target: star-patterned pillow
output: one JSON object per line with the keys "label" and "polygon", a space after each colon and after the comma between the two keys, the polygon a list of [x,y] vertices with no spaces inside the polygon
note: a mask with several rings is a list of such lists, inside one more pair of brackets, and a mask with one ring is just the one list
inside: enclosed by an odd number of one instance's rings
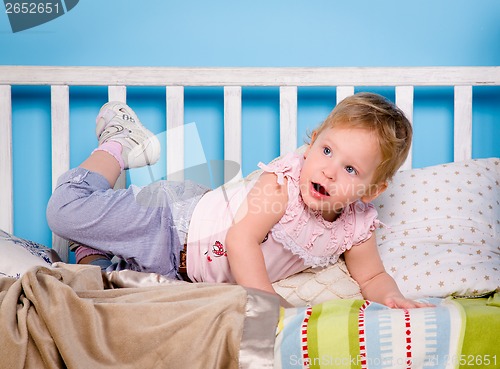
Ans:
{"label": "star-patterned pillow", "polygon": [[480,296],[500,288],[500,158],[491,158],[466,161],[398,172],[386,191],[374,202],[380,221],[387,226],[377,230],[377,240],[380,253],[386,269],[395,279],[404,295],[411,298],[457,296]]}

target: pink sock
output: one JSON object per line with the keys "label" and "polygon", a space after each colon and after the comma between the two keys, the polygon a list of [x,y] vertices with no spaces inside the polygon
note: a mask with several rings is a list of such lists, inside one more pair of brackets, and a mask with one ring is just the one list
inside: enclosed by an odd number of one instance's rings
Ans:
{"label": "pink sock", "polygon": [[110,140],[104,143],[95,149],[94,152],[97,151],[104,151],[108,153],[114,157],[117,161],[119,164],[122,171],[123,171],[125,165],[122,156],[122,148],[121,144],[115,141]]}
{"label": "pink sock", "polygon": [[90,255],[101,255],[107,258],[108,258],[107,254],[98,250],[82,245],[81,245],[75,250],[75,254],[76,262],[79,263],[81,259]]}

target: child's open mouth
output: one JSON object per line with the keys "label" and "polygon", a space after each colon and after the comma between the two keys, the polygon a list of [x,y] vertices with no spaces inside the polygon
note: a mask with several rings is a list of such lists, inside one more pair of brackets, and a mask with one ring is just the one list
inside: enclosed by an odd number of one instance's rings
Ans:
{"label": "child's open mouth", "polygon": [[313,189],[318,193],[324,196],[330,196],[330,195],[326,189],[321,184],[317,183],[312,183]]}

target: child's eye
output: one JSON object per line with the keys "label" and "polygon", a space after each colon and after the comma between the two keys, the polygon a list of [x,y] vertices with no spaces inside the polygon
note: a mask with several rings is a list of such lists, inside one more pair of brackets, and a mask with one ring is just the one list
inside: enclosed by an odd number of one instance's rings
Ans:
{"label": "child's eye", "polygon": [[356,169],[354,167],[350,166],[346,166],[345,169],[349,174],[352,174],[357,175],[358,173]]}
{"label": "child's eye", "polygon": [[331,149],[328,147],[324,147],[323,149],[323,153],[328,156],[332,155],[331,154]]}

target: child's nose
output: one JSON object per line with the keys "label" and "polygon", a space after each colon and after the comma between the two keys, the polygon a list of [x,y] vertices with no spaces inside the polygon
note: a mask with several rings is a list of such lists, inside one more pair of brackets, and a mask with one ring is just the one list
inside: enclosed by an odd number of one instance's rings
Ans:
{"label": "child's nose", "polygon": [[336,178],[336,172],[334,168],[329,168],[327,167],[323,169],[323,173],[327,179],[334,181]]}

